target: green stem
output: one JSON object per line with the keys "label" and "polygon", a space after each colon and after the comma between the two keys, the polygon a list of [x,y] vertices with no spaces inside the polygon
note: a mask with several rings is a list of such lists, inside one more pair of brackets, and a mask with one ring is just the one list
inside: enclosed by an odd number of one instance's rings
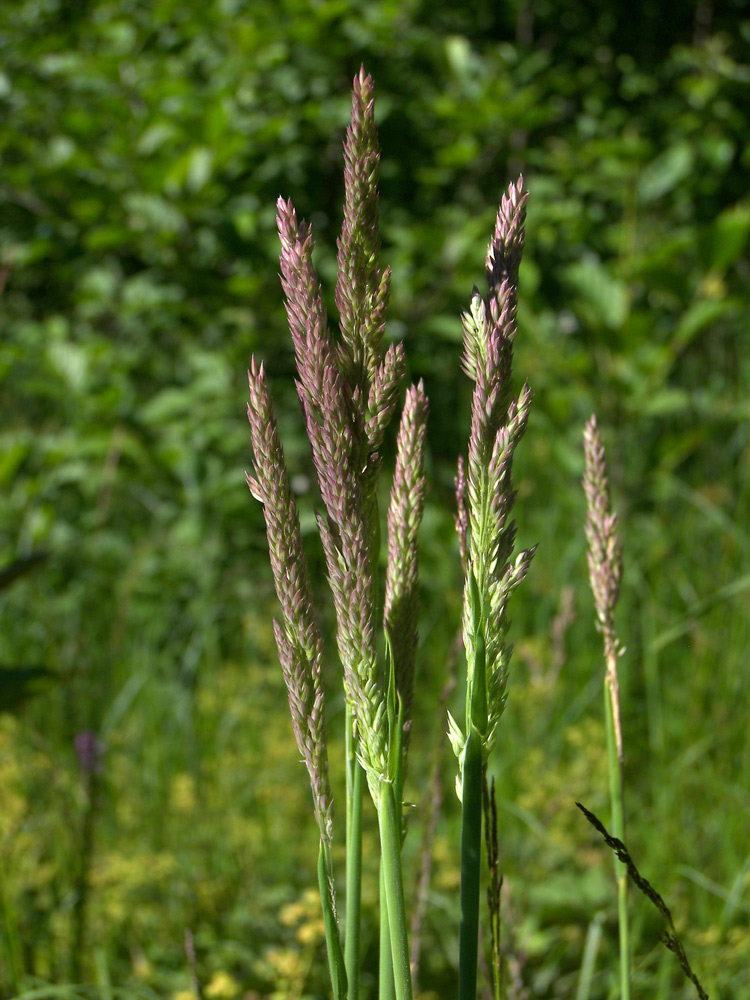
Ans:
{"label": "green stem", "polygon": [[318,859],[317,874],[324,921],[324,928],[330,975],[332,985],[334,1000],[345,1000],[347,993],[347,978],[336,918],[333,908],[333,902],[329,876],[331,865],[330,850],[321,839]]}
{"label": "green stem", "polygon": [[390,939],[390,929],[386,896],[384,864],[381,857],[380,870],[380,929],[379,952],[379,1000],[394,1000],[395,994],[395,988],[393,972],[393,963]]}
{"label": "green stem", "polygon": [[381,783],[378,813],[386,904],[387,908],[395,993],[397,1000],[412,1000],[412,992],[401,862],[401,824],[392,782],[384,779]]}
{"label": "green stem", "polygon": [[[623,788],[622,783],[622,766],[616,746],[613,695],[609,677],[605,676],[604,686],[608,757],[613,835],[623,842],[625,837]],[[618,858],[614,859],[618,896],[618,912],[620,959],[621,1000],[630,1000],[630,955],[627,886],[627,868]]]}
{"label": "green stem", "polygon": [[90,874],[93,857],[94,829],[98,809],[99,775],[93,770],[84,775],[86,798],[80,837],[80,851],[75,886],[75,898],[72,915],[72,940],[70,961],[71,977],[74,983],[82,981],[82,971],[83,957],[86,951],[88,924],[87,918],[90,889]]}
{"label": "green stem", "polygon": [[349,989],[348,1000],[358,1000],[359,992],[361,905],[362,831],[362,812],[363,806],[364,772],[356,757],[352,709],[347,704],[346,713],[346,810],[347,814],[346,833],[346,915],[345,938],[345,962]]}
{"label": "green stem", "polygon": [[481,737],[473,725],[470,730],[465,750],[463,770],[461,864],[461,881],[460,888],[461,910],[459,964],[459,1000],[476,1000],[480,891],[482,803],[482,756]]}
{"label": "green stem", "polygon": [[[379,1000],[392,1000],[395,995],[393,964],[385,880],[385,867],[381,857],[380,870],[380,938],[379,961]],[[399,699],[398,710],[395,725],[395,750],[392,755],[395,762],[395,776],[393,782],[393,795],[396,806],[396,814],[399,819],[399,851],[402,845],[404,837],[403,820],[404,747],[404,733],[403,706]]]}

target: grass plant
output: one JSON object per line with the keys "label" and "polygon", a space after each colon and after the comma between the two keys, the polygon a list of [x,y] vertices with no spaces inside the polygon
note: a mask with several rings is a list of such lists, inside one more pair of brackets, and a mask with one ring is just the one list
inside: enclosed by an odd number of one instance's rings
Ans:
{"label": "grass plant", "polygon": [[[264,509],[272,568],[283,617],[274,627],[298,747],[308,767],[320,837],[319,880],[334,1000],[358,996],[362,771],[378,816],[381,856],[380,997],[412,1000],[412,983],[401,855],[404,832],[403,795],[413,700],[419,592],[417,535],[424,507],[424,458],[427,400],[421,383],[407,389],[398,435],[396,465],[390,497],[381,651],[375,640],[380,532],[377,491],[384,434],[396,408],[405,369],[403,346],[395,343],[382,353],[390,272],[379,265],[377,170],[379,160],[370,77],[362,69],[354,81],[352,117],[345,144],[345,208],[338,253],[337,303],[341,337],[332,337],[312,259],[312,233],[289,202],[278,199],[282,281],[298,369],[298,389],[325,512],[317,517],[336,614],[338,650],[346,699],[347,816],[346,937],[342,947],[332,860],[333,827],[321,676],[322,640],[317,626],[298,517],[263,366],[253,358],[249,374],[254,469],[247,484]],[[464,319],[464,371],[475,382],[467,465],[459,459],[457,525],[465,570],[463,636],[467,665],[464,729],[450,717],[450,738],[460,766],[456,786],[462,804],[459,999],[474,1000],[477,985],[482,827],[487,763],[504,705],[510,647],[506,644],[508,597],[526,574],[534,549],[514,553],[512,465],[514,450],[525,429],[531,396],[526,384],[517,400],[512,390],[512,360],[526,200],[521,179],[503,198],[486,258],[487,297],[475,289]]]}
{"label": "grass plant", "polygon": [[483,793],[489,756],[496,738],[498,724],[504,708],[510,649],[506,641],[508,597],[525,576],[535,549],[523,550],[514,558],[516,527],[510,516],[515,497],[512,484],[513,453],[526,428],[531,397],[527,383],[516,401],[512,387],[512,361],[516,324],[518,273],[523,246],[526,195],[520,179],[502,200],[493,236],[487,252],[485,269],[489,292],[484,298],[475,287],[470,308],[463,316],[464,346],[463,369],[474,382],[467,474],[460,460],[456,482],[458,501],[457,525],[465,569],[463,635],[467,666],[464,730],[450,717],[450,739],[460,765],[456,788],[462,804],[459,1000],[472,1000],[476,995],[478,950]]}
{"label": "grass plant", "polygon": [[324,509],[317,517],[336,614],[338,651],[343,673],[347,712],[347,947],[342,951],[332,861],[332,813],[328,787],[321,673],[322,641],[317,628],[298,519],[263,367],[253,360],[249,374],[254,476],[247,478],[253,495],[263,503],[275,580],[284,620],[274,628],[298,744],[307,764],[320,833],[320,884],[334,997],[357,994],[360,971],[358,939],[361,841],[361,769],[379,818],[384,949],[390,954],[396,1000],[412,1000],[401,857],[403,831],[402,802],[417,643],[417,533],[424,506],[424,450],[427,401],[421,383],[407,390],[398,437],[398,454],[388,517],[388,554],[383,613],[383,653],[376,648],[376,613],[380,531],[377,494],[383,438],[396,409],[405,370],[403,347],[393,344],[382,353],[390,271],[379,266],[377,170],[379,161],[370,78],[362,70],[354,82],[352,118],[345,145],[345,209],[338,255],[337,300],[341,337],[332,338],[313,261],[311,228],[299,222],[291,202],[278,201],[282,280],[298,367],[298,388]]}

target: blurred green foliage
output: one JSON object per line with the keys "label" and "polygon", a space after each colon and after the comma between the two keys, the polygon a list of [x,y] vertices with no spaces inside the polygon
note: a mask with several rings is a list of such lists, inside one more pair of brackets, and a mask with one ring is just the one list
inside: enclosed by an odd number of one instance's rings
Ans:
{"label": "blurred green foliage", "polygon": [[[306,525],[312,528],[311,470],[292,384],[292,357],[277,274],[276,196],[290,197],[316,228],[318,267],[331,308],[343,184],[341,154],[352,77],[362,62],[374,76],[380,137],[383,258],[394,268],[389,336],[405,339],[412,377],[423,377],[431,400],[431,491],[423,535],[422,719],[434,719],[443,668],[460,616],[458,563],[451,521],[453,469],[467,435],[469,386],[459,372],[460,325],[506,181],[523,170],[530,193],[516,370],[531,383],[536,401],[518,462],[520,541],[541,543],[528,584],[513,610],[516,655],[499,772],[511,962],[535,997],[572,996],[587,926],[604,913],[605,937],[595,976],[596,997],[608,995],[615,953],[609,862],[571,805],[576,796],[601,809],[600,653],[585,582],[580,434],[593,408],[607,434],[626,551],[623,684],[633,856],[671,903],[711,994],[742,998],[750,987],[747,825],[750,603],[749,280],[750,11],[746,0],[566,4],[563,0],[513,0],[463,5],[415,0],[208,0],[201,4],[163,0],[17,0],[0,11],[0,566],[46,549],[47,563],[0,594],[0,664],[44,667],[59,676],[0,724],[0,994],[71,975],[71,921],[82,870],[90,886],[84,977],[106,997],[110,984],[167,995],[191,988],[182,935],[193,927],[206,996],[321,994],[320,955],[278,916],[313,878],[314,841],[289,835],[306,824],[305,784],[294,755],[269,627],[274,611],[261,514],[243,486],[250,446],[243,413],[244,373],[253,351],[267,361]],[[439,839],[422,985],[438,989],[454,975],[455,859],[450,856],[452,805]],[[72,742],[83,729],[97,730],[108,744],[91,858],[82,858],[81,825],[88,805]],[[636,903],[637,990],[659,998],[691,995],[658,951],[646,907]],[[422,785],[435,733],[418,715],[415,728],[414,788]],[[323,572],[311,533],[312,566]]]}

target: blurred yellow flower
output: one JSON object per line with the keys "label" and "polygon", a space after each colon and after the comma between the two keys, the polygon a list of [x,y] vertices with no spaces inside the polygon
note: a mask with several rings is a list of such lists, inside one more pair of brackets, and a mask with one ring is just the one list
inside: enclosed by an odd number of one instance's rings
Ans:
{"label": "blurred yellow flower", "polygon": [[324,934],[324,924],[322,918],[308,920],[300,925],[296,933],[296,937],[299,943],[303,945],[314,945],[323,940]]}
{"label": "blurred yellow flower", "polygon": [[266,953],[266,959],[271,966],[280,977],[287,979],[293,979],[299,975],[300,971],[300,957],[298,953],[290,949],[269,949]]}
{"label": "blurred yellow flower", "polygon": [[280,912],[280,917],[281,923],[285,926],[293,926],[302,920],[306,913],[306,908],[304,904],[299,902],[290,903],[283,906]]}
{"label": "blurred yellow flower", "polygon": [[170,792],[170,804],[172,809],[179,813],[188,813],[194,811],[197,801],[195,782],[191,774],[182,772],[175,775],[172,780]]}
{"label": "blurred yellow flower", "polygon": [[223,970],[218,970],[212,977],[210,981],[203,990],[204,996],[210,1000],[233,1000],[240,992],[240,986],[232,976],[227,972]]}
{"label": "blurred yellow flower", "polygon": [[150,978],[152,969],[151,964],[145,954],[140,949],[133,954],[132,959],[133,971],[137,978],[141,980],[146,980]]}

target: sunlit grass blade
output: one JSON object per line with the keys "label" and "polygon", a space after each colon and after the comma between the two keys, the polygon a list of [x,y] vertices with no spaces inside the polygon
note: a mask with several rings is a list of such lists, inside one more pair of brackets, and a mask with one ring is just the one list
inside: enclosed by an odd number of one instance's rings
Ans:
{"label": "sunlit grass blade", "polygon": [[587,931],[575,1000],[590,1000],[595,970],[596,960],[602,937],[602,931],[603,915],[599,912],[589,924]]}

